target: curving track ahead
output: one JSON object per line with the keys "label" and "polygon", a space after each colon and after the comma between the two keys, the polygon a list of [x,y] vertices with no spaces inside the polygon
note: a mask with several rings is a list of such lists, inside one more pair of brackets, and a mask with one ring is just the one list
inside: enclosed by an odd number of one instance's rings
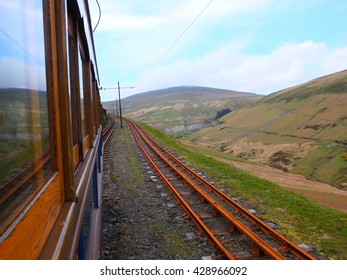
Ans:
{"label": "curving track ahead", "polygon": [[102,132],[102,136],[104,148],[105,150],[108,145],[110,141],[112,135],[115,129],[116,125],[115,119],[114,118],[110,118],[108,125],[104,128]]}
{"label": "curving track ahead", "polygon": [[156,141],[145,131],[133,121],[126,119],[127,122],[138,145],[161,179],[169,189],[171,193],[175,196],[177,203],[183,207],[186,213],[186,218],[192,219],[200,230],[200,234],[206,234],[220,252],[228,259],[316,259],[299,247],[282,236],[268,225],[225,194],[173,155],[166,149]]}

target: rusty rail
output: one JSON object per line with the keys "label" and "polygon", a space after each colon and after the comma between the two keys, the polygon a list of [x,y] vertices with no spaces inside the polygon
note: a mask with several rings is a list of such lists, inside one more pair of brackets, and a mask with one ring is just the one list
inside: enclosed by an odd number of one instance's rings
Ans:
{"label": "rusty rail", "polygon": [[116,126],[116,122],[115,122],[114,118],[111,118],[111,119],[107,126],[103,129],[102,134],[103,142],[105,148],[108,145],[111,138],[113,132]]}
{"label": "rusty rail", "polygon": [[17,191],[25,185],[36,173],[40,171],[45,164],[51,159],[51,152],[52,151],[48,150],[42,154],[34,160],[27,166],[22,169],[21,171],[0,187],[0,205],[3,203]]}
{"label": "rusty rail", "polygon": [[[211,204],[216,210],[219,213],[229,220],[232,229],[236,228],[250,238],[254,244],[253,253],[255,255],[261,251],[275,259],[286,259],[280,252],[269,245],[251,230],[237,219],[214,199],[210,195],[210,193],[214,193],[222,201],[226,202],[234,209],[234,213],[240,214],[254,225],[282,245],[281,251],[289,251],[295,256],[300,259],[313,259],[315,258],[282,236],[269,226],[221,191],[180,161],[155,140],[145,131],[134,122],[127,120],[137,142],[141,146],[141,144],[135,132],[135,129],[146,143],[172,170],[192,186],[196,192],[198,192],[203,199]],[[178,168],[181,168],[191,176],[199,181],[203,185],[209,189],[206,192]],[[184,204],[172,188],[174,188],[172,185],[167,187],[169,187],[181,204]],[[212,231],[208,235],[219,248],[219,245],[213,240],[215,237]],[[194,222],[201,228],[203,227],[195,217]],[[184,207],[191,217],[195,215],[190,213],[191,209],[187,210],[187,206]],[[147,157],[150,157],[143,147],[141,148]],[[167,186],[164,177],[166,175],[161,175],[160,176]],[[229,257],[224,251],[225,248],[220,248],[223,253],[229,258]],[[159,175],[158,167],[154,167]],[[152,159],[149,159],[153,166]],[[236,257],[232,253],[232,258]],[[176,163],[179,167],[175,166]],[[174,162],[173,164],[170,160]]]}

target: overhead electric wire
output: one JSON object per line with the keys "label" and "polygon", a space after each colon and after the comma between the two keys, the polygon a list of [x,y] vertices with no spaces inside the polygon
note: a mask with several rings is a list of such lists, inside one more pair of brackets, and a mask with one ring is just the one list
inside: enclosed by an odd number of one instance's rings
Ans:
{"label": "overhead electric wire", "polygon": [[45,67],[40,60],[33,55],[24,47],[13,38],[10,35],[0,28],[0,32],[1,32],[11,41],[21,49],[29,56],[40,65],[44,67]]}
{"label": "overhead electric wire", "polygon": [[99,3],[98,0],[96,0],[97,6],[98,4],[99,13],[99,17],[96,25],[93,30],[93,34],[96,29],[100,21],[101,17],[101,8]]}
{"label": "overhead electric wire", "polygon": [[210,0],[210,1],[201,11],[197,16],[188,26],[177,38],[163,54],[151,67],[137,83],[136,81],[136,88],[151,72],[162,60],[174,47],[178,42],[190,28],[199,18],[204,12],[211,4],[214,0]]}

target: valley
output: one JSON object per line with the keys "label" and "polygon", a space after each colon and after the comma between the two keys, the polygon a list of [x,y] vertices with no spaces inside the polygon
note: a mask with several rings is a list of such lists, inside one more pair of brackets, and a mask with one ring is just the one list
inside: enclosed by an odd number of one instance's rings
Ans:
{"label": "valley", "polygon": [[[345,157],[347,153],[347,71],[340,71],[266,96],[215,89],[196,87],[179,87],[144,93],[125,98],[123,102],[125,115],[133,119],[148,124],[168,133],[192,147],[209,148],[228,157],[235,158],[234,165],[260,177],[266,174],[266,180],[275,181],[284,176],[283,182],[289,183],[283,187],[289,187],[309,198],[345,211],[347,184],[347,161]],[[227,108],[231,112],[216,119],[215,117],[219,111]],[[316,190],[320,184],[329,186],[329,198],[326,191]],[[343,195],[337,199],[335,191]],[[298,182],[304,182],[296,186]]]}

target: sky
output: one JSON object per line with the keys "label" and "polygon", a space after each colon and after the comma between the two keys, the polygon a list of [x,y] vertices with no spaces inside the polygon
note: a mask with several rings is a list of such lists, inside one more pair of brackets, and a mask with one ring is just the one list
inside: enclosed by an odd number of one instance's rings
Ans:
{"label": "sky", "polygon": [[0,1],[0,68],[0,88],[26,88],[42,90],[46,89],[45,52],[42,1],[38,0],[20,0],[18,1]]}
{"label": "sky", "polygon": [[[249,92],[266,95],[310,80],[324,75],[347,69],[347,1],[341,0],[179,0],[99,0],[101,11],[101,19],[94,32],[94,37],[101,87],[109,89],[99,91],[103,101],[115,100],[117,93],[117,82],[120,82],[122,98],[141,92],[177,86],[203,86]],[[99,18],[99,11],[96,0],[89,0],[93,29]]]}

